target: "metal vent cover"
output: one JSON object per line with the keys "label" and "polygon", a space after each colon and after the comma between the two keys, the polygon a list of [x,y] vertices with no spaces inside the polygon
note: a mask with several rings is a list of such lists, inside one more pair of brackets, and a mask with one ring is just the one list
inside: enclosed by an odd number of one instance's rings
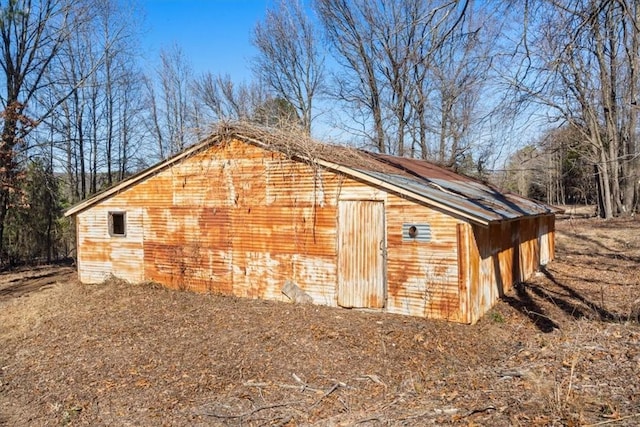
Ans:
{"label": "metal vent cover", "polygon": [[402,227],[402,240],[407,242],[412,241],[424,243],[427,243],[431,241],[431,228],[429,224],[423,223],[422,224],[416,223],[404,223]]}

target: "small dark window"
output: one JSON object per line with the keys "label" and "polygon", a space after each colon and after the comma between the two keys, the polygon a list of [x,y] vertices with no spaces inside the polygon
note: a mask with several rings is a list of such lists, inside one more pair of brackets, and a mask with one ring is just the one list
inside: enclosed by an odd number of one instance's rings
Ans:
{"label": "small dark window", "polygon": [[126,236],[126,212],[109,212],[109,234],[112,236]]}

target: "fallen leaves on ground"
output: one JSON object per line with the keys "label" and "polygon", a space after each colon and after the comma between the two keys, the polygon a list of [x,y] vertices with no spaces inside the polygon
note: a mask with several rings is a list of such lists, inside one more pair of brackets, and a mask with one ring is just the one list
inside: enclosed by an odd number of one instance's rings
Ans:
{"label": "fallen leaves on ground", "polygon": [[3,273],[0,280],[0,424],[14,426],[63,425],[238,425],[246,426],[429,425],[544,426],[555,425],[637,425],[640,421],[640,332],[638,317],[640,313],[640,221],[633,219],[607,221],[584,219],[557,222],[557,259],[510,293],[476,325],[470,326],[388,314],[178,292],[151,285],[132,285],[113,280],[100,285],[78,284],[71,267],[42,267]]}

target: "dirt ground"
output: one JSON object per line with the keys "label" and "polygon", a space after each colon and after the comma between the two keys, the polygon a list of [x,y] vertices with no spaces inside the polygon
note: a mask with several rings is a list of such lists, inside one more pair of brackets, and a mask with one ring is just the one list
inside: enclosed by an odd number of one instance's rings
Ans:
{"label": "dirt ground", "polygon": [[561,220],[557,225],[557,260],[507,296],[474,327],[394,315],[172,291],[151,285],[131,285],[114,281],[99,285],[79,285],[72,267],[42,267],[3,273],[0,277],[0,426],[88,425],[151,426],[168,425],[213,426],[459,425],[472,426],[640,425],[640,269],[640,219],[606,221],[579,218]]}

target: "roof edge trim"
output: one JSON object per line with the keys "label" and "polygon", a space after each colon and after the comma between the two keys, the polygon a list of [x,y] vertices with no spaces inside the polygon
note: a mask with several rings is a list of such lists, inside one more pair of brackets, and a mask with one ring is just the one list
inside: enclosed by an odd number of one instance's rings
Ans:
{"label": "roof edge trim", "polygon": [[108,198],[149,177],[177,162],[198,152],[213,144],[219,140],[219,135],[214,135],[199,143],[186,149],[182,152],[140,172],[89,198],[76,204],[65,211],[64,216],[67,217],[77,214],[98,202]]}
{"label": "roof edge trim", "polygon": [[[308,162],[313,162],[326,168],[359,179],[387,190],[410,198],[435,208],[441,209],[454,215],[465,219],[482,226],[488,227],[491,222],[486,220],[455,209],[445,204],[437,202],[409,190],[371,176],[361,171],[332,162],[321,159],[313,159],[300,155],[296,155],[297,159]],[[256,139],[239,134],[236,134],[237,137],[265,149],[269,149],[268,145]]]}

